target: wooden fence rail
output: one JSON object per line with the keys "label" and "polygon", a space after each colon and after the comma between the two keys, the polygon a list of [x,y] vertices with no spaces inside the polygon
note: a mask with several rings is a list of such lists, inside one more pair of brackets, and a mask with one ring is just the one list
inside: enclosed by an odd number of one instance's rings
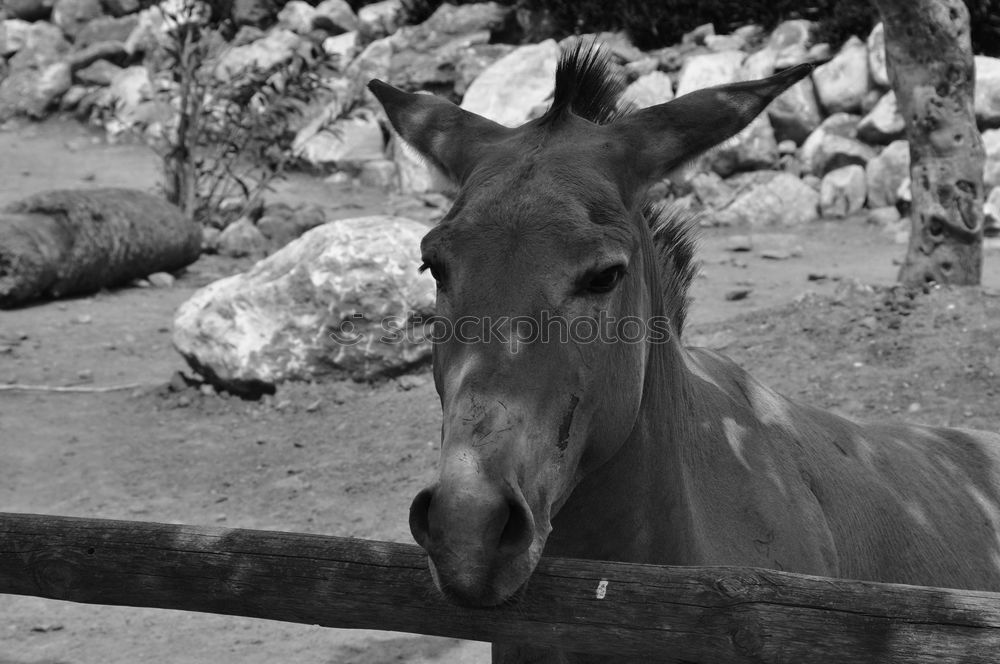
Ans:
{"label": "wooden fence rail", "polygon": [[669,567],[544,558],[519,603],[495,609],[465,609],[443,602],[431,584],[423,552],[413,545],[290,533],[36,515],[0,513],[0,594],[30,595],[85,603],[175,609],[244,616],[333,627],[392,630],[484,641],[521,642],[600,654],[628,655],[653,661],[680,659],[692,662],[738,663],[899,662],[1000,662],[1000,594],[842,580],[757,569],[725,567]]}

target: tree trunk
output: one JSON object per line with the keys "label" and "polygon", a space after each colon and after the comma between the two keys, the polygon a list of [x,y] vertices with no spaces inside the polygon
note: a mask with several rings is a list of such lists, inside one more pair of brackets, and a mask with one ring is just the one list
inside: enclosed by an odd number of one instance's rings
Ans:
{"label": "tree trunk", "polygon": [[984,190],[983,183],[984,149],[973,112],[974,66],[969,27],[969,15],[963,0],[873,0],[883,18],[889,77],[905,122],[911,157],[912,205],[912,230],[906,258],[898,279],[906,285],[946,284],[975,285],[981,282]]}
{"label": "tree trunk", "polygon": [[119,286],[154,272],[180,269],[198,258],[201,244],[201,227],[161,198],[138,191],[123,189],[96,189],[90,190],[44,192],[10,205],[0,213],[0,308],[15,306],[34,299],[92,292],[107,287]]}

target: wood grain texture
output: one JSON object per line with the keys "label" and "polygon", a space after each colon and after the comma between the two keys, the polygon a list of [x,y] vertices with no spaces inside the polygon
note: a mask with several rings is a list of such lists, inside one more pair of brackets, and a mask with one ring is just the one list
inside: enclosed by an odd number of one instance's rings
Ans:
{"label": "wood grain texture", "polygon": [[520,642],[584,652],[632,656],[643,661],[681,660],[722,664],[752,662],[808,664],[814,662],[995,662],[1000,652],[1000,594],[831,579],[749,568],[664,567],[595,561],[544,558],[518,603],[495,609],[468,609],[445,603],[431,584],[423,551],[411,545],[304,534],[22,514],[0,513],[0,593],[38,596],[85,603],[163,608],[244,616],[333,627],[392,630],[485,641]]}

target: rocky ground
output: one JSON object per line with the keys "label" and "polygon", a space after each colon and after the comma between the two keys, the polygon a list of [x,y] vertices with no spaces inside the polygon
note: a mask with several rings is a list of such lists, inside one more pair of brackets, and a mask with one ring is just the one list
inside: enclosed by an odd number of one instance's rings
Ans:
{"label": "rocky ground", "polygon": [[[247,402],[188,385],[175,373],[185,368],[168,341],[174,310],[200,286],[249,266],[250,260],[205,255],[167,288],[131,288],[0,312],[0,384],[136,386],[103,394],[0,391],[0,509],[13,511],[277,529],[409,542],[405,516],[411,496],[431,478],[436,459],[440,415],[427,372],[369,386],[346,382],[287,386],[261,401]],[[915,299],[890,289],[904,247],[882,228],[851,218],[810,224],[780,233],[753,233],[749,252],[730,249],[746,244],[745,230],[706,229],[702,242],[703,273],[695,285],[689,342],[719,348],[785,394],[853,416],[1000,429],[996,406],[1000,385],[1000,256],[996,246],[987,251],[984,289],[936,292]],[[243,663],[290,661],[308,663],[485,662],[487,645],[391,633],[331,630],[253,620],[162,611],[80,606],[43,599],[0,597],[0,664],[122,664],[143,661]],[[151,189],[156,183],[155,163],[141,145],[108,145],[71,124],[55,122],[0,134],[0,205],[34,191],[69,186],[117,185]],[[342,216],[384,212],[401,201],[363,188],[335,188],[297,176],[281,186],[277,199],[314,202]]]}

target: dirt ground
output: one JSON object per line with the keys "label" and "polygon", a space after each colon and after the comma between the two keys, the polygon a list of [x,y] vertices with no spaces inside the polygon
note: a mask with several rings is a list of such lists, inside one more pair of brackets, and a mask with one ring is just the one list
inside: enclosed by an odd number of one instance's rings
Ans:
{"label": "dirt ground", "polygon": [[[174,373],[186,369],[169,342],[174,310],[199,287],[249,266],[244,262],[204,256],[167,289],[131,288],[0,312],[0,383],[106,386],[136,384],[132,389],[100,394],[0,391],[0,510],[299,531],[410,542],[405,516],[413,493],[430,481],[436,460],[440,413],[429,374],[370,386],[347,383],[289,386],[256,403],[169,384]],[[792,397],[863,419],[894,419],[1000,430],[1000,249],[988,250],[983,290],[939,290],[915,299],[890,288],[905,248],[880,229],[850,220],[817,223],[783,238],[757,234],[757,245],[791,244],[794,256],[780,261],[725,249],[733,231],[707,230],[702,240],[703,275],[695,284],[689,343],[720,348],[769,384]],[[144,662],[250,664],[286,661],[299,663],[486,662],[486,644],[391,633],[324,629],[255,620],[166,611],[89,606],[0,595],[0,664],[110,664]],[[157,181],[156,160],[140,145],[110,146],[71,123],[52,122],[0,132],[0,205],[38,190],[66,187],[123,186],[152,189]],[[275,197],[294,202],[318,202],[340,217],[381,212],[398,203],[377,192],[332,187],[305,175],[283,184]],[[730,302],[725,294],[749,288],[747,298]]]}

